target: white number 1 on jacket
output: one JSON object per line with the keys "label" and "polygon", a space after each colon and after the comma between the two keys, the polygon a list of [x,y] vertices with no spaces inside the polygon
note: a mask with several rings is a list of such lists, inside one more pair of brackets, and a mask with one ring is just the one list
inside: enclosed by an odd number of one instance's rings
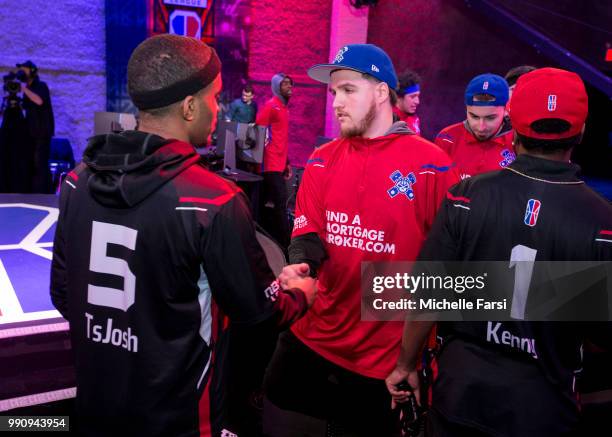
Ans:
{"label": "white number 1 on jacket", "polygon": [[511,309],[511,317],[518,320],[524,320],[525,316],[525,310],[537,252],[537,250],[522,245],[518,245],[512,248],[509,268],[515,267],[515,277],[513,295]]}

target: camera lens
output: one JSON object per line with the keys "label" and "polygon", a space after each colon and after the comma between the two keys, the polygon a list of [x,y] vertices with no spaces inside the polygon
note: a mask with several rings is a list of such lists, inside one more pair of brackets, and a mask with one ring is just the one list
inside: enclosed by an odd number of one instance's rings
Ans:
{"label": "camera lens", "polygon": [[23,70],[19,70],[16,74],[16,79],[20,81],[21,82],[26,82],[27,80],[27,76],[25,72]]}

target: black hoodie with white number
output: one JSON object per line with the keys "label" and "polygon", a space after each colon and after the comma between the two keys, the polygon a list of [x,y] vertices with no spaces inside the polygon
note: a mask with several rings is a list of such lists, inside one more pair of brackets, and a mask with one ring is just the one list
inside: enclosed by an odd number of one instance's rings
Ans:
{"label": "black hoodie with white number", "polygon": [[287,326],[306,311],[305,295],[299,290],[280,292],[262,250],[257,241],[246,198],[235,185],[211,173],[201,166],[198,154],[190,144],[136,131],[93,137],[85,151],[82,164],[67,176],[62,188],[51,275],[51,296],[55,306],[69,320],[77,370],[77,411],[83,431],[89,435],[108,435],[109,430],[124,430],[131,435],[217,435],[221,431],[223,411],[224,318],[243,324],[271,323],[277,327]]}

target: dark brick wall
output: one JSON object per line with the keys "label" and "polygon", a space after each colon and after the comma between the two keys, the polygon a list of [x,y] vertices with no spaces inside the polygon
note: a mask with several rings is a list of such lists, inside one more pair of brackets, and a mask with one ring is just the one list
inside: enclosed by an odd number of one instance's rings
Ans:
{"label": "dark brick wall", "polygon": [[312,151],[318,135],[323,135],[325,119],[325,87],[317,84],[306,76],[306,70],[314,64],[328,61],[330,29],[331,0],[310,0],[306,1],[294,0],[252,0],[252,28],[249,38],[249,78],[254,82],[257,101],[261,105],[272,96],[269,80],[275,74],[281,71],[292,76],[295,83],[290,106],[290,133],[289,156],[293,165],[303,165]]}
{"label": "dark brick wall", "polygon": [[424,136],[431,139],[444,127],[465,118],[465,107],[463,101],[464,89],[470,79],[479,73],[490,72],[504,75],[513,65],[532,64],[542,66],[546,64],[533,50],[502,30],[491,25],[480,15],[466,6],[465,2],[457,0],[385,0],[370,10],[369,18],[368,41],[380,46],[390,54],[399,73],[408,67],[416,71],[422,76],[422,101],[420,109],[421,123]]}

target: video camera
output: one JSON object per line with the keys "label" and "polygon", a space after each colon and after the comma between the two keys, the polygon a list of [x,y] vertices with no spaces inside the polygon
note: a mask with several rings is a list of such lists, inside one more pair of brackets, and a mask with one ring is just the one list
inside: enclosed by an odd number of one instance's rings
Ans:
{"label": "video camera", "polygon": [[25,83],[27,80],[25,71],[19,70],[17,73],[11,72],[3,76],[3,81],[4,83],[3,90],[9,94],[15,94],[15,95],[21,91],[21,82]]}
{"label": "video camera", "polygon": [[21,82],[27,82],[26,73],[20,70],[17,73],[11,72],[3,76],[3,89],[6,94],[3,98],[0,108],[0,113],[10,110],[21,110],[21,99],[18,94],[21,90]]}

